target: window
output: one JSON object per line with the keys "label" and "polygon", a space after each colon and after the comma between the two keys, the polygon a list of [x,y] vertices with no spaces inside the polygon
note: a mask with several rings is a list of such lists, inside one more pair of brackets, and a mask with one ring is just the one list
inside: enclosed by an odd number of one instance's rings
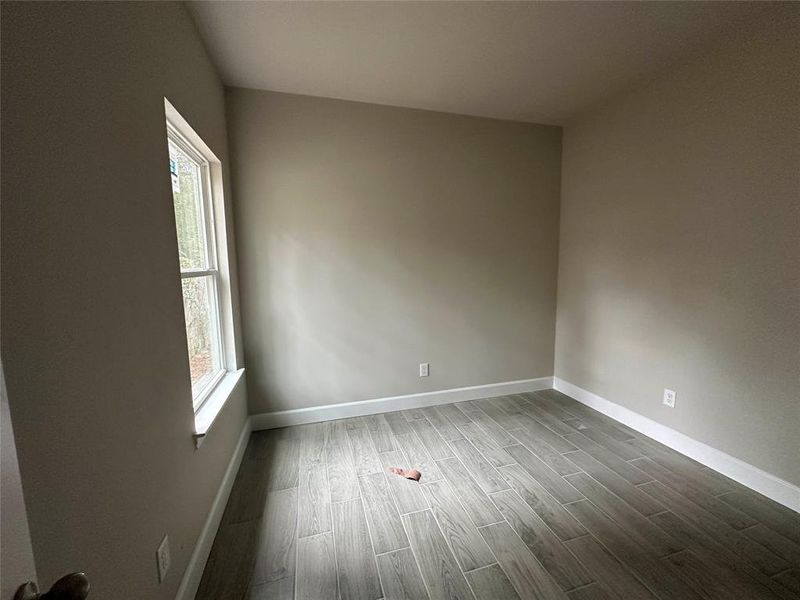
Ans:
{"label": "window", "polygon": [[167,141],[169,152],[169,164],[176,228],[190,374],[197,435],[204,435],[238,380],[241,371],[235,371],[236,359],[234,351],[231,298],[229,284],[220,163],[208,147],[166,99]]}
{"label": "window", "polygon": [[195,408],[200,404],[224,373],[222,357],[223,353],[220,326],[218,283],[219,272],[217,268],[213,214],[210,209],[211,193],[209,165],[199,152],[172,127],[168,125],[170,169],[176,224],[191,379]]}

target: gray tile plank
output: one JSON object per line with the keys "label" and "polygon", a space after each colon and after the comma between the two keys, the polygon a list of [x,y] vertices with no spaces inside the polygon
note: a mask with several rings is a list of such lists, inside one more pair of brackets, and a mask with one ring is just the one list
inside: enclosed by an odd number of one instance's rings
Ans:
{"label": "gray tile plank", "polygon": [[647,495],[604,465],[581,450],[570,454],[570,459],[588,474],[645,516],[651,515],[666,510],[665,506],[653,498]]}
{"label": "gray tile plank", "polygon": [[515,461],[504,449],[498,446],[478,424],[473,421],[467,424],[458,426],[462,433],[486,459],[493,467],[498,467],[513,464]]}
{"label": "gray tile plank", "polygon": [[720,496],[721,500],[737,509],[746,513],[765,525],[800,545],[800,514],[793,511],[757,494],[748,492],[734,492]]}
{"label": "gray tile plank", "polygon": [[475,402],[471,400],[456,402],[453,404],[460,409],[460,410],[466,414],[467,411],[475,410],[479,410]]}
{"label": "gray tile plank", "polygon": [[459,498],[466,511],[472,520],[478,527],[501,521],[502,517],[490,499],[485,495],[467,470],[456,457],[438,462],[441,472]]}
{"label": "gray tile plank", "polygon": [[745,561],[754,566],[767,575],[773,575],[791,567],[790,563],[776,555],[763,546],[744,535],[699,506],[660,482],[655,481],[641,486],[638,488],[651,496],[660,498],[669,505],[671,511],[690,524],[696,527],[724,546],[729,548]]}
{"label": "gray tile plank", "polygon": [[537,481],[552,495],[561,503],[567,503],[582,499],[583,497],[579,492],[560,476],[526,448],[521,445],[507,447],[506,451]]}
{"label": "gray tile plank", "polygon": [[349,439],[347,433],[347,425],[345,419],[340,419],[338,420],[330,421],[329,426],[326,431],[326,453],[331,446],[344,443],[349,445]]}
{"label": "gray tile plank", "polygon": [[511,487],[554,532],[562,540],[567,540],[588,534],[586,529],[540,484],[533,478],[520,465],[510,465],[499,470],[509,483]]}
{"label": "gray tile plank", "polygon": [[271,442],[277,440],[288,440],[292,439],[301,441],[303,436],[303,425],[296,426],[289,426],[267,430],[265,433],[269,436]]}
{"label": "gray tile plank", "polygon": [[382,596],[382,591],[361,500],[357,499],[332,505],[337,568],[339,579],[339,589],[342,600],[379,600]]}
{"label": "gray tile plank", "polygon": [[374,473],[382,471],[381,470],[369,431],[366,427],[350,429],[348,433],[351,442],[352,454],[356,472],[359,476]]}
{"label": "gray tile plank", "polygon": [[400,521],[400,516],[390,492],[384,473],[375,473],[359,477],[359,481],[364,507],[375,552],[377,554],[408,547],[408,540]]}
{"label": "gray tile plank", "polygon": [[611,595],[599,584],[595,583],[567,593],[570,600],[613,600]]}
{"label": "gray tile plank", "polygon": [[238,471],[223,516],[222,525],[231,524],[258,519],[262,516],[267,493],[268,479],[267,466],[265,460],[257,456],[256,446],[264,442],[267,438],[259,434],[262,432],[254,432]]}
{"label": "gray tile plank", "polygon": [[508,484],[500,474],[491,464],[475,447],[471,442],[465,439],[455,440],[450,442],[450,446],[461,461],[469,469],[477,483],[485,493],[490,493],[509,488]]}
{"label": "gray tile plank", "polygon": [[604,420],[613,421],[608,417],[573,398],[553,388],[532,392],[535,396],[545,398],[563,408],[563,409],[577,417],[587,414],[593,418]]}
{"label": "gray tile plank", "polygon": [[528,415],[549,429],[560,435],[568,434],[574,431],[568,424],[549,413],[533,402],[528,399],[525,395],[520,394],[512,397],[519,400],[518,406],[522,412]]}
{"label": "gray tile plank", "polygon": [[355,429],[366,429],[366,422],[363,416],[353,417],[343,419],[345,426],[348,431]]}
{"label": "gray tile plank", "polygon": [[422,413],[420,409],[409,409],[401,411],[401,412],[407,421],[419,420],[425,418],[424,414]]}
{"label": "gray tile plank", "polygon": [[675,571],[649,554],[646,549],[623,531],[608,517],[587,500],[571,504],[566,507],[588,530],[622,562],[630,569],[634,571],[639,579],[655,594],[665,599],[675,598],[696,600],[702,597],[685,583]]}
{"label": "gray tile plank", "polygon": [[[571,434],[563,436],[579,448],[634,485],[648,482],[653,480],[652,477],[606,449],[600,446],[590,439],[575,431]],[[565,456],[569,457],[569,453]]]}
{"label": "gray tile plank", "polygon": [[734,508],[715,497],[697,489],[680,476],[658,464],[648,457],[644,457],[630,462],[655,479],[671,488],[736,529],[742,529],[756,524],[758,522],[748,515]]}
{"label": "gray tile plank", "polygon": [[330,504],[330,493],[325,465],[312,463],[301,468],[298,492],[298,537],[304,537],[330,531],[331,527]]}
{"label": "gray tile plank", "polygon": [[775,576],[774,579],[800,598],[800,568],[794,568]]}
{"label": "gray tile plank", "polygon": [[401,435],[411,433],[411,430],[405,417],[401,411],[395,412],[385,413],[384,416],[391,430],[394,435]]}
{"label": "gray tile plank", "polygon": [[568,459],[568,455],[563,455],[548,444],[543,441],[542,438],[527,429],[517,429],[510,432],[517,440],[532,452],[553,470],[561,476],[577,473],[582,470]]}
{"label": "gray tile plank", "polygon": [[638,432],[615,420],[607,417],[597,412],[598,416],[602,417],[602,421],[592,423],[592,427],[596,428],[602,431],[610,437],[618,441],[626,443],[641,436]]}
{"label": "gray tile plank", "polygon": [[421,481],[424,482],[438,480],[442,478],[441,472],[425,446],[417,435],[411,434],[396,435],[395,440],[398,446],[405,456],[408,461],[407,468],[413,468],[421,472],[422,476]]}
{"label": "gray tile plank", "polygon": [[549,402],[565,410],[574,417],[579,418],[588,425],[599,428],[613,438],[619,441],[625,441],[637,437],[637,433],[618,422],[555,390],[543,390],[533,394],[538,398],[543,398],[545,402]]}
{"label": "gray tile plank", "polygon": [[540,391],[535,392],[525,393],[522,395],[536,406],[554,416],[558,419],[563,421],[578,417],[578,415],[574,414],[560,403],[549,398]]}
{"label": "gray tile plank", "polygon": [[344,443],[337,443],[327,448],[327,471],[331,502],[340,502],[358,498],[360,494],[355,466],[349,441],[345,438]]}
{"label": "gray tile plank", "polygon": [[577,449],[572,443],[560,435],[553,432],[537,421],[533,419],[528,415],[522,414],[517,422],[517,426],[513,429],[508,430],[513,434],[517,429],[522,429],[528,432],[532,438],[551,446],[556,451],[560,453],[573,451]]}
{"label": "gray tile plank", "polygon": [[271,491],[291,488],[298,486],[300,451],[301,445],[298,439],[275,439],[271,445],[272,451],[271,455],[267,460],[268,482],[267,489]]}
{"label": "gray tile plank", "polygon": [[320,428],[321,442],[322,447],[321,462],[325,462],[325,455],[328,445],[334,434],[333,431],[334,427],[333,425],[335,421],[325,421],[317,424]]}
{"label": "gray tile plank", "polygon": [[309,537],[298,540],[297,557],[296,593],[295,600],[318,600],[322,598],[335,600],[338,596],[338,588],[333,535],[330,531],[322,534]]}
{"label": "gray tile plank", "polygon": [[487,567],[482,568],[466,573],[466,577],[472,588],[477,600],[519,600],[520,598],[513,586],[506,575],[498,564],[494,564]]}
{"label": "gray tile plank", "polygon": [[644,546],[649,547],[658,556],[665,556],[686,549],[661,529],[610,491],[588,475],[581,473],[565,478],[596,506],[604,512],[632,537]]}
{"label": "gray tile plank", "polygon": [[422,409],[423,414],[425,415],[428,421],[435,429],[445,441],[450,441],[463,438],[462,434],[458,430],[449,420],[445,418],[436,406],[428,407]]}
{"label": "gray tile plank", "polygon": [[541,564],[565,592],[592,583],[594,580],[585,569],[566,548],[555,534],[521,498],[511,489],[491,495],[492,499],[506,520]]}
{"label": "gray tile plank", "polygon": [[274,581],[287,577],[295,577],[295,547],[297,536],[297,488],[270,492],[267,497],[265,511],[261,523],[260,543],[253,576],[253,584],[259,584]]}
{"label": "gray tile plank", "polygon": [[573,429],[575,431],[579,431],[581,432],[586,429],[590,426],[577,417],[566,419],[563,422]]}
{"label": "gray tile plank", "polygon": [[386,479],[400,515],[429,508],[427,501],[419,483],[388,472],[389,467],[398,467],[407,468],[407,462],[402,452],[394,451],[381,454],[379,458],[386,475]]}
{"label": "gray tile plank", "polygon": [[518,421],[522,414],[518,409],[513,412],[509,412],[503,408],[495,401],[500,399],[484,399],[475,402],[480,409],[501,427],[506,430],[513,429],[519,426]]}
{"label": "gray tile plank", "polygon": [[[250,590],[247,596],[247,600],[295,600],[295,591],[294,587],[295,581],[295,577],[287,577],[279,580],[253,586]],[[227,596],[214,596],[214,600],[219,600]],[[238,598],[241,596],[235,595],[230,598]]]}
{"label": "gray tile plank", "polygon": [[606,449],[624,460],[630,460],[644,456],[641,451],[631,444],[620,441],[611,437],[599,428],[595,427],[589,427],[589,428],[581,430],[581,434],[590,439],[600,446]]}
{"label": "gray tile plank", "polygon": [[494,420],[487,415],[484,411],[476,407],[466,413],[475,424],[476,422],[498,446],[502,447],[516,443],[516,440],[502,427]]}
{"label": "gray tile plank", "polygon": [[490,402],[504,411],[509,414],[522,414],[517,402],[514,397],[514,395],[506,395],[502,396],[496,397],[490,399]]}
{"label": "gray tile plank", "polygon": [[703,465],[701,469],[706,475],[724,482],[732,491],[736,491],[748,493],[754,493],[751,489],[728,477],[719,472],[716,471],[709,467]]}
{"label": "gray tile plank", "polygon": [[416,561],[410,548],[407,548],[377,556],[378,568],[384,592],[384,600],[429,600],[429,595],[424,584]]}
{"label": "gray tile plank", "polygon": [[372,438],[375,449],[379,453],[395,450],[394,437],[391,429],[385,418],[382,414],[365,416],[368,429]]}
{"label": "gray tile plank", "polygon": [[725,481],[713,477],[706,473],[702,466],[694,461],[673,451],[667,452],[661,450],[650,441],[640,438],[631,442],[636,448],[643,450],[648,457],[663,467],[673,472],[695,488],[710,495],[716,495],[732,490]]}
{"label": "gray tile plank", "polygon": [[746,536],[772,551],[794,565],[800,566],[800,546],[791,540],[780,534],[774,531],[765,525],[760,523],[742,531]]}
{"label": "gray tile plank", "polygon": [[430,482],[423,486],[424,491],[434,516],[453,554],[463,571],[468,571],[495,563],[494,557],[450,486],[446,481]]}
{"label": "gray tile plank", "polygon": [[[641,451],[643,455],[651,457],[661,455],[665,455],[677,463],[681,464],[683,468],[689,469],[696,468],[702,470],[707,470],[705,466],[691,458],[653,439],[642,434],[639,434],[633,439],[627,441],[626,443],[633,446]],[[721,482],[725,483],[726,479],[720,479]]]}
{"label": "gray tile plank", "polygon": [[532,392],[530,393],[533,397],[542,401],[551,403],[574,417],[580,417],[585,411],[603,417],[604,416],[571,397],[553,388]]}
{"label": "gray tile plank", "polygon": [[441,534],[434,518],[430,510],[404,515],[402,519],[409,536],[411,545],[431,600],[472,600],[474,597],[455,559]]}
{"label": "gray tile plank", "polygon": [[217,533],[212,550],[205,566],[195,599],[200,600],[216,600],[220,598],[243,598],[247,592],[256,558],[260,520],[256,520],[222,525]]}
{"label": "gray tile plank", "polygon": [[442,414],[446,418],[455,426],[467,424],[471,422],[471,419],[467,416],[454,404],[437,405],[438,412]]}
{"label": "gray tile plank", "polygon": [[507,523],[503,522],[481,528],[480,532],[495,555],[499,564],[517,592],[523,598],[530,598],[538,600],[567,600],[567,596]]}
{"label": "gray tile plank", "polygon": [[715,578],[710,572],[708,567],[695,555],[689,549],[666,557],[661,560],[671,564],[682,579],[702,597],[708,600],[728,600],[737,596],[737,590],[730,586],[725,579]]}
{"label": "gray tile plank", "polygon": [[590,535],[586,535],[581,537],[568,540],[565,544],[590,572],[595,579],[611,592],[613,598],[629,600],[655,600],[655,596],[636,578],[632,572]]}
{"label": "gray tile plank", "polygon": [[756,600],[795,600],[781,585],[752,566],[743,561],[729,549],[722,545],[700,530],[692,526],[672,512],[667,511],[648,518],[678,540],[704,561],[706,567],[717,579],[730,580],[739,593],[740,597]]}
{"label": "gray tile plank", "polygon": [[299,452],[299,463],[301,469],[310,465],[322,465],[325,461],[325,452],[326,432],[330,425],[324,422],[298,426],[299,434],[296,439],[300,445]]}
{"label": "gray tile plank", "polygon": [[454,456],[452,450],[427,419],[422,419],[409,422],[411,427],[417,435],[428,452],[433,459],[438,460]]}
{"label": "gray tile plank", "polygon": [[272,451],[271,445],[276,438],[274,432],[277,430],[258,430],[252,432],[246,448],[243,460],[263,461],[271,455]]}

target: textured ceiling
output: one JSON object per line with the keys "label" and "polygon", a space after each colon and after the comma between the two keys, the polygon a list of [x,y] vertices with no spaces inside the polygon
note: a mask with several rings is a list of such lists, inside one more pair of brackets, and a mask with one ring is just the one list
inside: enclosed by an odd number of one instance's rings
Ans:
{"label": "textured ceiling", "polygon": [[203,2],[186,3],[227,85],[550,124],[561,124],[600,101],[681,59],[724,34],[732,34],[769,8],[768,3],[744,2]]}

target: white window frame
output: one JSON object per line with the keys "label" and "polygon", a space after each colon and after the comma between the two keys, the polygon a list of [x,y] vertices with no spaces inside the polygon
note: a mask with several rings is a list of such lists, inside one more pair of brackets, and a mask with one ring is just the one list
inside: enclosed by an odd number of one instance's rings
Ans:
{"label": "white window frame", "polygon": [[220,362],[218,371],[200,388],[195,392],[193,387],[193,405],[195,412],[202,406],[226,372],[224,349],[225,345],[220,324],[219,273],[217,262],[216,240],[214,214],[212,209],[214,201],[211,185],[209,162],[181,133],[168,119],[167,124],[168,140],[199,165],[201,194],[200,203],[205,261],[208,267],[204,269],[180,269],[181,280],[193,278],[208,277],[211,281],[209,302],[210,316],[210,325],[216,348],[212,348]]}
{"label": "white window frame", "polygon": [[230,272],[228,261],[228,247],[221,161],[165,97],[165,107],[167,138],[200,165],[202,192],[202,214],[206,246],[208,269],[180,270],[181,281],[186,278],[210,276],[212,282],[211,311],[217,335],[220,369],[208,383],[191,398],[195,416],[195,427],[194,436],[198,447],[243,374],[243,369],[239,369],[236,352]]}

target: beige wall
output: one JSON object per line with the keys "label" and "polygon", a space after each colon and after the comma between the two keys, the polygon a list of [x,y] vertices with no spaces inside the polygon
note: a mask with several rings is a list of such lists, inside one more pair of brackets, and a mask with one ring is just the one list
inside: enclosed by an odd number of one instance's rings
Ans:
{"label": "beige wall", "polygon": [[[93,599],[172,599],[247,416],[244,389],[239,389],[198,451],[192,444],[193,417],[168,166],[163,98],[167,97],[228,166],[223,88],[183,7],[176,3],[2,3],[2,355],[38,574],[44,587],[66,572],[85,569],[93,582]],[[164,584],[157,584],[155,551],[164,533],[169,533],[173,564]]]}
{"label": "beige wall", "polygon": [[[798,6],[773,7],[755,33],[728,42],[565,128],[563,168],[556,359],[556,375],[796,484],[800,484],[800,278],[800,91]],[[679,392],[675,410],[660,405],[665,386]]]}
{"label": "beige wall", "polygon": [[[227,96],[241,280],[242,311],[251,413],[257,413],[552,375],[553,355],[561,133],[559,128],[252,90],[230,89]],[[430,378],[417,377],[420,362],[431,363]]]}

